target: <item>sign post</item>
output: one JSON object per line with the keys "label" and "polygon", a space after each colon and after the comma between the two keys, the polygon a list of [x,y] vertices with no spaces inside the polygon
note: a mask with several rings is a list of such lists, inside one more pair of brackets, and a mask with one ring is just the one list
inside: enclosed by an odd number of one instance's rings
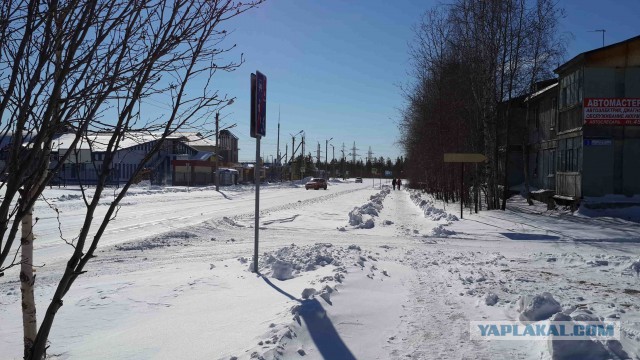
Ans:
{"label": "sign post", "polygon": [[464,163],[474,163],[485,162],[487,159],[485,155],[477,153],[444,153],[444,163],[460,163],[461,171],[460,170],[461,175],[460,182],[461,185],[460,190],[461,190],[460,197],[460,218],[463,219],[464,193]]}
{"label": "sign post", "polygon": [[259,201],[260,179],[261,170],[260,153],[260,138],[266,135],[266,94],[267,80],[266,76],[258,71],[251,75],[251,89],[250,136],[256,138],[256,160],[254,168],[255,194],[255,215],[254,228],[255,232],[254,247],[253,270],[257,275],[259,273],[258,262],[259,236]]}

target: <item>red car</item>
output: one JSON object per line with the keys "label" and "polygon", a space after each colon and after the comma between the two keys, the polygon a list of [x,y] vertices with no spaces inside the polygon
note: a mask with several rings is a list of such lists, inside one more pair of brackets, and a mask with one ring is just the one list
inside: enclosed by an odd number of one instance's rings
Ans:
{"label": "red car", "polygon": [[320,178],[314,178],[305,184],[305,188],[306,190],[313,189],[318,190],[322,188],[327,191],[327,183],[326,179]]}

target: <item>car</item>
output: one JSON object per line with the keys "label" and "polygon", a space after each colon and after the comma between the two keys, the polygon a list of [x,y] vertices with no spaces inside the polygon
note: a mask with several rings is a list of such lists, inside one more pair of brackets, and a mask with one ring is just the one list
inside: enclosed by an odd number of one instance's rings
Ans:
{"label": "car", "polygon": [[305,184],[305,188],[306,190],[313,189],[318,190],[322,188],[327,191],[327,183],[326,179],[322,178],[312,178],[310,181]]}
{"label": "car", "polygon": [[362,183],[363,181],[364,180],[360,177],[358,177],[355,179],[355,183]]}

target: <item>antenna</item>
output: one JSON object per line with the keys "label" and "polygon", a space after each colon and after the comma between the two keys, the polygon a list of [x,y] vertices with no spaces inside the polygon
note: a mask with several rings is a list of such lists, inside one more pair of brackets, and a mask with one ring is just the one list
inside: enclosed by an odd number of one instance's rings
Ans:
{"label": "antenna", "polygon": [[588,31],[591,32],[601,32],[602,34],[602,47],[606,46],[605,45],[605,35],[606,29],[596,29],[598,30]]}

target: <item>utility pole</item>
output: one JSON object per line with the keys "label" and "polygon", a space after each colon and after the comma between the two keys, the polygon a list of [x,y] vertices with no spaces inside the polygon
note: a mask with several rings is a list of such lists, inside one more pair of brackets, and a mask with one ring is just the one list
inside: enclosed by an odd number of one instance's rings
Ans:
{"label": "utility pole", "polygon": [[328,164],[327,160],[328,154],[328,142],[332,140],[334,138],[331,138],[325,141],[325,172],[328,172]]}
{"label": "utility pole", "polygon": [[[284,159],[288,159],[288,144],[285,144],[285,155],[283,157]],[[281,167],[281,181],[283,177],[284,167]]]}
{"label": "utility pole", "polygon": [[345,168],[346,159],[345,156],[345,145],[343,141],[342,148],[342,152],[341,165],[342,169],[341,169],[343,181],[344,180],[346,179]]}
{"label": "utility pole", "polygon": [[[357,150],[360,150],[356,148],[355,142],[354,140],[352,151],[349,155],[353,156],[352,157],[352,166],[354,170],[354,174],[356,169],[357,170],[356,156],[360,156],[361,155],[357,154]],[[361,175],[359,176],[362,176],[362,171],[361,169]]]}
{"label": "utility pole", "polygon": [[293,181],[293,165],[295,157],[295,135],[293,135],[292,138],[292,154],[290,163],[289,167],[290,171],[290,180]]}
{"label": "utility pole", "polygon": [[358,156],[357,152],[358,148],[357,150],[355,142],[354,140],[351,156],[352,154],[352,161],[355,165],[356,161],[356,157]]}
{"label": "utility pole", "polygon": [[216,112],[215,120],[216,132],[215,130],[216,142],[215,162],[214,179],[215,187],[216,191],[219,191],[219,174],[218,170],[219,158],[219,112]]}
{"label": "utility pole", "polygon": [[278,164],[279,166],[280,164],[280,149],[279,145],[280,129],[280,105],[279,107],[278,125],[277,142],[277,152],[276,156]]}
{"label": "utility pole", "polygon": [[335,148],[333,144],[331,144],[332,148],[332,168],[331,175],[333,175],[335,179]]}
{"label": "utility pole", "polygon": [[295,152],[295,136],[292,136],[292,153],[291,162],[295,161],[294,160]]}

